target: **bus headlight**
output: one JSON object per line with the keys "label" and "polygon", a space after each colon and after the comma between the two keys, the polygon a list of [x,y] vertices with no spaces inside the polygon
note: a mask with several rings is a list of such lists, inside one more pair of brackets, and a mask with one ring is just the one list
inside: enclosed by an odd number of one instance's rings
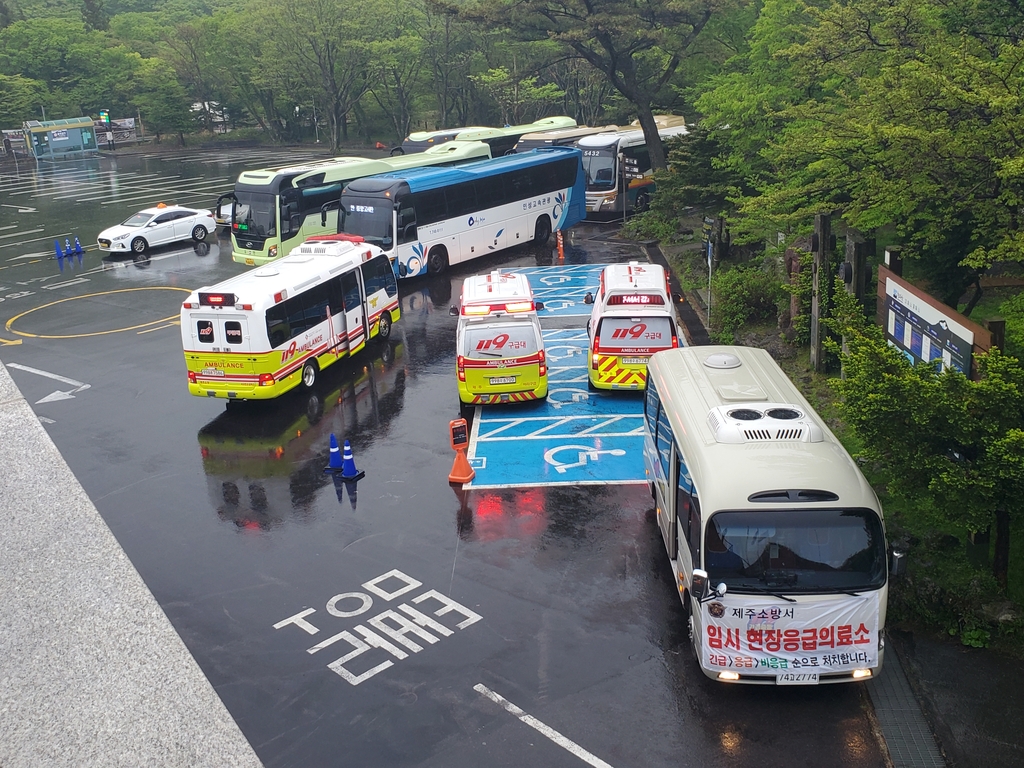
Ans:
{"label": "bus headlight", "polygon": [[869,669],[855,669],[852,673],[852,679],[863,679],[868,678],[872,676],[872,671]]}
{"label": "bus headlight", "polygon": [[278,246],[274,245],[269,248],[268,254],[270,258],[276,258],[278,253]]}

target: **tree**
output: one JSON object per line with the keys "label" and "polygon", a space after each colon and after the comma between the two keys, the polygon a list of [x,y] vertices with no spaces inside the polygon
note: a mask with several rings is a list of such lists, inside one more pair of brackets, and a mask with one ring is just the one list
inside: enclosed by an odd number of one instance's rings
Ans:
{"label": "tree", "polygon": [[144,59],[139,75],[138,90],[134,100],[147,131],[155,136],[158,143],[163,134],[177,134],[182,145],[184,144],[184,133],[194,126],[191,109],[191,101],[184,87],[177,78],[174,69],[169,62],[157,59]]}
{"label": "tree", "polygon": [[1011,519],[1024,522],[1024,369],[1018,359],[1001,354],[997,349],[975,358],[977,381],[951,369],[939,370],[928,364],[911,365],[901,351],[886,344],[881,328],[866,320],[857,301],[838,287],[835,318],[829,322],[831,329],[845,338],[843,348],[831,345],[842,361],[844,377],[832,382],[840,397],[839,407],[842,418],[865,444],[861,455],[883,468],[889,492],[910,499],[929,502],[948,526],[970,533],[995,528],[995,553],[992,566],[993,574],[1004,590],[1007,584]]}
{"label": "tree", "polygon": [[498,103],[502,123],[508,125],[518,125],[524,122],[526,114],[538,108],[543,112],[547,104],[560,99],[564,93],[558,86],[553,83],[538,85],[538,76],[527,77],[503,67],[497,67],[479,75],[473,76],[474,81]]}
{"label": "tree", "polygon": [[705,25],[727,0],[654,0],[642,4],[619,0],[526,0],[514,3],[509,0],[485,0],[471,12],[478,18],[505,25],[512,34],[526,40],[554,39],[602,72],[608,80],[635,108],[649,148],[652,168],[666,168],[666,159],[654,118],[654,103],[677,71],[682,59],[693,47]]}
{"label": "tree", "polygon": [[40,104],[45,104],[49,102],[49,97],[45,83],[41,81],[24,78],[19,75],[8,76],[0,74],[0,125],[7,126],[19,126],[25,121],[38,118]]}
{"label": "tree", "polygon": [[371,66],[372,19],[363,14],[357,6],[337,0],[284,0],[261,6],[260,18],[267,31],[260,60],[267,74],[267,80],[285,92],[297,91],[315,100],[328,117],[332,153],[339,151],[341,140],[347,138],[347,117],[370,86]]}

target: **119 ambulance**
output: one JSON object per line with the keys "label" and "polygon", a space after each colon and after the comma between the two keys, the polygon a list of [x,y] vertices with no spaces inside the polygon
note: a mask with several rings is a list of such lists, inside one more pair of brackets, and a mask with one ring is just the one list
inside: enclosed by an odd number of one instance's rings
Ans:
{"label": "119 ambulance", "polygon": [[532,401],[547,398],[548,380],[543,338],[537,311],[543,309],[543,303],[535,301],[527,277],[521,274],[494,271],[488,274],[472,276],[464,279],[460,307],[450,307],[450,314],[459,316],[457,328],[457,369],[459,397],[462,406]]}
{"label": "119 ambulance", "polygon": [[180,323],[190,393],[197,396],[233,399],[271,399],[301,384],[312,388],[320,371],[339,359],[360,352],[371,338],[387,339],[400,315],[397,280],[387,256],[378,248],[346,235],[312,237],[285,257],[212,286],[193,291],[182,305]]}
{"label": "119 ambulance", "polygon": [[594,306],[587,326],[590,343],[590,359],[588,367],[588,380],[590,389],[627,390],[641,390],[645,389],[649,357],[656,351],[679,347],[677,326],[666,271],[659,265],[634,262],[609,265],[602,272],[596,297],[588,291],[583,302]]}

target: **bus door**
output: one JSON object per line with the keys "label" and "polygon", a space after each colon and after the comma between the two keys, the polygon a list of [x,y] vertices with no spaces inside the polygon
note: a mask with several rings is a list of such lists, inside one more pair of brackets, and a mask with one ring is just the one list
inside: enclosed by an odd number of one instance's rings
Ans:
{"label": "bus door", "polygon": [[[347,347],[350,355],[359,351],[365,346],[368,336],[365,293],[359,277],[359,270],[355,269],[341,274],[341,282],[344,304],[344,322]],[[340,334],[341,330],[335,327],[335,332]]]}

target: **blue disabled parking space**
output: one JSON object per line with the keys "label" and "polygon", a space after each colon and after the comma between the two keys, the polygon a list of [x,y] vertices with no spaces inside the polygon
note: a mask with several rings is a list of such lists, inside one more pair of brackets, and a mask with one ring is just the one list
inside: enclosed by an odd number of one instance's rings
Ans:
{"label": "blue disabled parking space", "polygon": [[515,272],[527,275],[535,299],[544,303],[545,309],[539,313],[542,320],[548,318],[578,316],[590,316],[592,306],[584,304],[584,296],[589,291],[596,292],[605,264],[570,265],[515,268]]}
{"label": "blue disabled parking space", "polygon": [[643,435],[643,396],[642,392],[598,393],[587,391],[587,333],[581,329],[543,331],[549,369],[549,397],[545,402],[477,407],[467,456],[477,475],[466,488],[502,488],[522,486],[646,483],[642,457]]}

